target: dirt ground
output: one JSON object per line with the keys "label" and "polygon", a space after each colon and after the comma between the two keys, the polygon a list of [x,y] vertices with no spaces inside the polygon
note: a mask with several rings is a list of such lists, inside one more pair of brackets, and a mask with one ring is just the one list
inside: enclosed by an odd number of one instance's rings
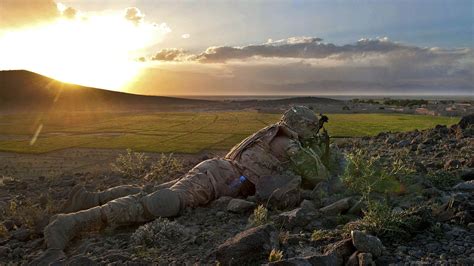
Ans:
{"label": "dirt ground", "polygon": [[[76,148],[71,148],[47,153],[37,154],[28,154],[5,152],[0,152],[0,177],[13,177],[27,180],[37,178],[54,178],[67,175],[73,175],[79,173],[86,173],[90,175],[102,175],[111,171],[110,164],[121,154],[127,153],[122,149],[98,149]],[[205,158],[224,155],[226,151],[207,151],[195,154],[175,154],[177,158],[184,160],[187,165],[197,163],[200,159]],[[157,158],[162,154],[158,153],[144,153],[152,160]]]}

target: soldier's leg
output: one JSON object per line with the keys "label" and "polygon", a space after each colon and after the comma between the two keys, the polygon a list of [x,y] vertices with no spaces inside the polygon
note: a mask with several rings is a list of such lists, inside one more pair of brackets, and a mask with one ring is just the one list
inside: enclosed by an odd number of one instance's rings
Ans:
{"label": "soldier's leg", "polygon": [[85,189],[83,185],[77,185],[72,189],[70,193],[67,201],[63,204],[62,209],[62,213],[69,213],[87,209],[102,205],[112,200],[130,195],[136,194],[142,192],[143,188],[138,186],[124,185],[111,188],[104,191],[98,192],[90,192]]}
{"label": "soldier's leg", "polygon": [[189,171],[186,175],[173,185],[170,190],[174,191],[180,196],[181,208],[188,207],[193,207],[206,204],[213,200],[223,196],[229,196],[233,197],[238,196],[240,192],[238,184],[234,182],[239,181],[240,173],[236,167],[229,160],[214,158],[202,162]]}
{"label": "soldier's leg", "polygon": [[65,214],[60,214],[45,228],[44,232],[45,242],[48,249],[63,250],[71,239],[79,233],[90,228],[103,228],[108,226],[114,227],[146,222],[154,219],[158,217],[169,217],[177,215],[180,209],[180,205],[179,198],[176,193],[168,189],[164,189],[150,194],[141,193],[120,198],[110,201],[104,205],[73,213]]}

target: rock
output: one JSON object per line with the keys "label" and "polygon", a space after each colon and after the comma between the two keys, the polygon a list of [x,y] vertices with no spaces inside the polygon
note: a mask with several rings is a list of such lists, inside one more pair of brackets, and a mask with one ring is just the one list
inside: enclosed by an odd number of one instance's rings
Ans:
{"label": "rock", "polygon": [[347,211],[348,214],[357,215],[361,215],[362,213],[362,209],[366,206],[365,202],[361,199],[359,199],[359,200],[355,202],[351,208]]}
{"label": "rock", "polygon": [[42,217],[35,221],[34,226],[34,233],[38,234],[42,234],[44,230],[44,229],[49,223],[50,217],[48,216],[42,216]]}
{"label": "rock", "polygon": [[301,196],[300,187],[302,179],[298,176],[284,175],[276,175],[274,176],[262,176],[255,185],[256,194],[255,194],[258,201],[263,201],[268,202],[268,205],[273,206],[280,209],[284,209],[296,206],[301,202]]}
{"label": "rock", "polygon": [[467,128],[470,126],[474,125],[474,114],[468,114],[470,115],[463,116],[458,124],[462,129],[466,129]]}
{"label": "rock", "polygon": [[469,180],[471,181],[466,181],[458,184],[453,187],[454,190],[457,190],[469,192],[474,192],[474,180]]}
{"label": "rock", "polygon": [[227,239],[224,243],[217,247],[216,256],[217,261],[225,265],[233,264],[234,265],[244,264],[254,262],[261,259],[266,259],[268,255],[273,248],[278,249],[278,233],[275,227],[271,223],[257,227],[251,228],[240,233],[231,238]]}
{"label": "rock", "polygon": [[375,264],[372,258],[372,254],[370,253],[360,253],[356,256],[358,257],[359,265],[360,266],[375,266]]}
{"label": "rock", "polygon": [[336,259],[334,255],[312,255],[314,256],[300,257],[296,257],[288,259],[270,263],[267,265],[286,266],[309,266],[313,265],[330,266],[337,265],[336,263]]}
{"label": "rock", "polygon": [[469,230],[474,231],[474,223],[472,222],[470,223],[469,223],[467,227],[468,227]]}
{"label": "rock", "polygon": [[361,252],[355,251],[349,258],[346,263],[345,266],[357,266],[359,265],[358,254]]}
{"label": "rock", "polygon": [[282,175],[281,175],[273,177],[271,176],[264,176],[260,178],[255,186],[256,191],[255,196],[256,196],[258,200],[266,200],[271,197],[275,190],[284,186],[289,182],[291,181],[292,177],[290,176]]}
{"label": "rock", "polygon": [[339,265],[344,265],[344,263],[348,261],[350,257],[356,250],[353,244],[351,239],[349,238],[327,245],[324,250],[325,250],[324,254],[327,255],[334,255],[336,258],[336,264]]}
{"label": "rock", "polygon": [[106,255],[102,257],[102,260],[110,262],[122,262],[129,261],[130,259],[129,257],[123,254],[122,255],[120,250],[115,251],[115,250],[111,252],[110,251],[105,254]]}
{"label": "rock", "polygon": [[303,208],[312,210],[316,210],[315,205],[311,200],[306,200],[306,199],[301,202],[300,207]]}
{"label": "rock", "polygon": [[351,231],[351,234],[352,242],[356,249],[361,252],[366,252],[371,253],[376,257],[380,256],[381,255],[384,248],[383,244],[382,243],[379,238],[376,237],[365,233],[361,231],[353,230],[355,231]]}
{"label": "rock", "polygon": [[276,222],[281,225],[288,229],[291,229],[297,227],[303,227],[318,217],[318,214],[314,208],[312,208],[310,204],[302,204],[301,207],[279,214],[276,219]]}
{"label": "rock", "polygon": [[12,238],[24,242],[28,241],[30,239],[31,231],[25,228],[19,228],[11,233]]}
{"label": "rock", "polygon": [[15,227],[15,222],[12,220],[5,220],[4,222],[3,220],[3,225],[8,231],[12,231]]}
{"label": "rock", "polygon": [[385,144],[393,144],[398,141],[393,137],[389,137],[385,140]]}
{"label": "rock", "polygon": [[457,168],[461,167],[461,163],[460,161],[455,159],[450,159],[452,160],[448,160],[444,165],[444,169],[448,170],[451,169],[459,169]]}
{"label": "rock", "polygon": [[468,169],[461,172],[460,177],[462,180],[467,181],[474,180],[474,168],[472,169]]}
{"label": "rock", "polygon": [[410,141],[408,140],[401,140],[403,141],[399,141],[397,144],[397,146],[401,148],[406,147],[410,145]]}
{"label": "rock", "polygon": [[228,203],[227,207],[227,211],[235,213],[245,213],[254,209],[256,205],[254,202],[250,202],[245,200],[239,199],[233,199]]}
{"label": "rock", "polygon": [[66,265],[71,266],[89,265],[98,265],[98,264],[89,258],[83,255],[79,255],[73,257],[67,261]]}
{"label": "rock", "polygon": [[0,246],[0,258],[6,257],[8,253],[10,253],[11,252],[10,248],[9,248],[5,246]]}
{"label": "rock", "polygon": [[228,206],[229,202],[233,199],[232,197],[224,196],[215,200],[211,203],[211,207],[214,208],[220,209],[224,209]]}
{"label": "rock", "polygon": [[256,203],[257,201],[257,199],[255,195],[250,195],[252,196],[248,196],[246,199],[247,201],[254,202]]}
{"label": "rock", "polygon": [[348,210],[349,210],[351,197],[348,197],[335,202],[331,204],[320,209],[320,212],[327,215],[336,215],[344,212]]}

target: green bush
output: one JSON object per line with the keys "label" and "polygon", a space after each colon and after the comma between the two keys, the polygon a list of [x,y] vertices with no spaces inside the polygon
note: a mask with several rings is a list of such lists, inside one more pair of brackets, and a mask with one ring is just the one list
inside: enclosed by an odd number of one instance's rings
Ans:
{"label": "green bush", "polygon": [[346,234],[353,230],[364,230],[381,238],[393,241],[408,238],[414,233],[420,230],[424,230],[431,222],[431,212],[426,208],[421,207],[395,212],[392,209],[386,202],[371,202],[364,214],[363,218],[353,222],[348,223],[344,228]]}
{"label": "green bush", "polygon": [[375,192],[386,193],[399,191],[401,187],[398,177],[403,174],[407,174],[411,171],[400,158],[397,158],[392,162],[390,167],[384,167],[380,158],[381,157],[372,157],[361,150],[359,150],[347,156],[347,165],[342,177],[343,182],[353,191],[362,195],[363,199],[368,202],[370,198],[371,193]]}

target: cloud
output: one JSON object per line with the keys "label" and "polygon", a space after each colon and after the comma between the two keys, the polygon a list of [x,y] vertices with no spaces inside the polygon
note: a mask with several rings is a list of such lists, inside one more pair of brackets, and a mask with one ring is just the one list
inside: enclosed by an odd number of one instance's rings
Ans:
{"label": "cloud", "polygon": [[173,48],[169,48],[167,49],[162,49],[151,58],[152,60],[165,61],[185,61],[188,57],[188,55],[186,51],[182,49]]}
{"label": "cloud", "polygon": [[57,6],[55,2],[51,0],[1,0],[0,5],[0,29],[5,28],[17,27],[21,27],[35,24],[52,20],[60,16]]}
{"label": "cloud", "polygon": [[[474,51],[470,48],[459,48],[447,49],[435,47],[420,47],[391,41],[387,38],[361,39],[352,44],[338,45],[322,42],[321,38],[303,37],[296,37],[277,41],[270,40],[263,44],[240,47],[223,46],[211,47],[196,55],[188,54],[179,49],[163,49],[153,59],[171,62],[170,64],[163,63],[159,66],[163,75],[162,80],[166,81],[166,75],[173,76],[173,81],[180,77],[193,76],[192,82],[187,83],[186,78],[178,82],[181,86],[174,86],[168,89],[178,92],[191,87],[196,87],[202,93],[236,94],[240,93],[263,94],[273,94],[277,93],[288,94],[375,93],[461,93],[474,94]],[[213,84],[212,88],[206,88],[208,84]],[[172,69],[172,74],[165,71]],[[214,88],[220,88],[217,93]]]}
{"label": "cloud", "polygon": [[186,34],[182,34],[181,36],[183,39],[187,39],[190,38],[191,35],[188,33],[184,33]]}
{"label": "cloud", "polygon": [[125,14],[125,19],[126,19],[132,22],[137,25],[143,21],[144,17],[144,16],[138,8],[134,7],[130,7],[126,9]]}
{"label": "cloud", "polygon": [[197,56],[197,60],[208,63],[223,62],[236,59],[244,59],[252,57],[272,57],[295,58],[325,58],[332,55],[347,56],[364,53],[384,53],[403,50],[410,52],[418,52],[424,49],[405,45],[389,41],[387,38],[369,39],[362,39],[354,44],[340,46],[330,43],[323,43],[321,38],[307,37],[293,37],[287,39],[275,41],[270,39],[267,43],[256,45],[252,45],[241,47],[222,46],[210,47],[204,52]]}

